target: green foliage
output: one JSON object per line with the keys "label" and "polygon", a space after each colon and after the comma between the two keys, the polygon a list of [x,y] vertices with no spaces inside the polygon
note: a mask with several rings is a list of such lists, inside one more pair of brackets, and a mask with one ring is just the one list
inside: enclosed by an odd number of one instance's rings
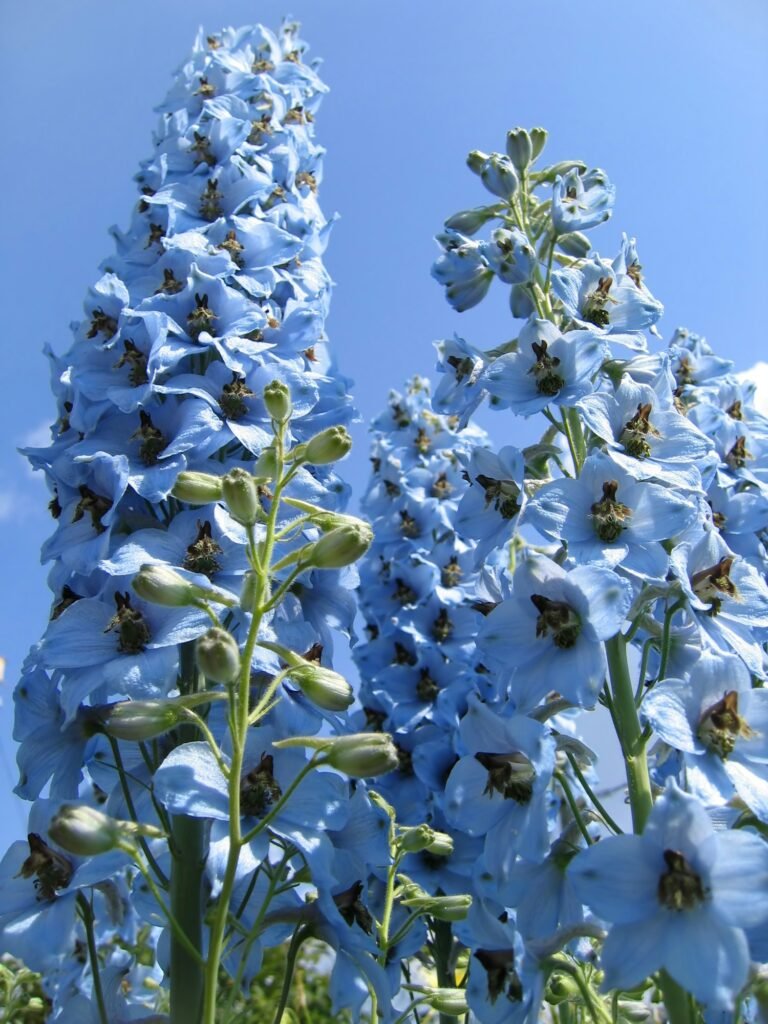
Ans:
{"label": "green foliage", "polygon": [[29,970],[20,962],[4,954],[0,959],[0,1024],[41,1024],[45,1021],[48,1005],[43,995],[39,975]]}

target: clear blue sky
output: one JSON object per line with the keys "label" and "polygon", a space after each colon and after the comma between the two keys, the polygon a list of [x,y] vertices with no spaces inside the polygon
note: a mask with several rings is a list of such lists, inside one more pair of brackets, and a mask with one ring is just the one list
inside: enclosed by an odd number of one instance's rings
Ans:
{"label": "clear blue sky", "polygon": [[[52,528],[44,487],[25,468],[14,447],[39,434],[54,414],[42,343],[62,352],[98,264],[112,251],[106,228],[125,224],[136,195],[132,175],[150,147],[154,105],[164,97],[172,69],[184,59],[200,23],[208,30],[256,21],[275,26],[286,12],[300,20],[313,55],[324,57],[323,75],[331,88],[317,121],[317,138],[328,149],[321,198],[326,214],[341,213],[326,259],[337,284],[328,328],[343,371],[356,380],[356,401],[367,419],[412,372],[432,373],[432,340],[458,331],[479,344],[492,346],[511,333],[502,292],[467,314],[454,314],[429,276],[434,234],[449,213],[484,202],[483,189],[463,164],[469,149],[503,149],[505,131],[516,124],[548,127],[552,160],[575,156],[606,169],[619,189],[613,221],[594,235],[602,253],[613,256],[622,229],[637,236],[647,281],[668,310],[661,326],[666,335],[682,323],[704,334],[743,369],[766,356],[761,301],[765,288],[768,137],[765,114],[768,98],[768,6],[757,0],[654,0],[624,5],[568,0],[387,0],[295,0],[290,10],[279,3],[201,0],[37,0],[31,3],[4,2],[0,16],[0,112],[4,157],[0,171],[0,219],[3,228],[2,329],[4,394],[0,454],[0,556],[4,572],[0,648],[8,663],[0,719],[0,810],[9,840],[24,830],[24,820],[7,795],[15,768],[10,741],[11,691],[26,650],[45,627],[50,602],[38,549]],[[366,441],[362,426],[347,474],[360,492],[366,477]],[[500,415],[494,419],[500,444],[509,441]]]}

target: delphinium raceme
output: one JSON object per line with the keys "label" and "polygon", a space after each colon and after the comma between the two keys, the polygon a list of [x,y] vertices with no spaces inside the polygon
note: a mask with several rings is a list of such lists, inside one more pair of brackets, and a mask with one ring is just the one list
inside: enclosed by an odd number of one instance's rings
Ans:
{"label": "delphinium raceme", "polygon": [[[479,303],[495,280],[509,289],[511,314],[519,321],[514,340],[486,352],[458,337],[438,344],[441,374],[432,407],[466,425],[479,405],[545,420],[540,438],[522,451],[507,445],[495,455],[484,444],[468,455],[467,476],[475,514],[453,524],[461,542],[478,544],[477,572],[501,564],[497,594],[486,601],[472,658],[465,712],[457,702],[453,748],[425,751],[434,796],[452,839],[466,835],[479,844],[471,883],[472,909],[440,953],[481,1024],[538,1018],[543,999],[555,1015],[601,1022],[651,1012],[658,997],[675,1023],[728,1018],[764,997],[759,965],[768,957],[768,769],[765,646],[768,635],[766,447],[768,421],[753,408],[751,389],[698,336],[678,330],[667,352],[648,351],[662,308],[645,283],[634,240],[625,237],[613,260],[599,256],[586,233],[610,217],[615,192],[605,173],[573,160],[543,167],[544,130],[511,130],[504,155],[473,152],[468,159],[493,201],[450,217],[438,241],[442,252],[432,271],[459,312]],[[607,710],[625,766],[633,832],[626,834],[602,801],[589,749],[578,738],[579,718],[601,704]],[[402,749],[414,744],[422,721],[392,700],[379,706]],[[501,482],[518,489],[497,532],[485,525]]]}
{"label": "delphinium raceme", "polygon": [[127,232],[115,231],[116,249],[88,298],[67,355],[50,355],[59,416],[50,447],[27,452],[48,480],[56,529],[44,548],[53,596],[50,623],[28,657],[16,694],[21,796],[32,801],[28,842],[14,843],[1,864],[0,929],[4,948],[42,972],[56,1021],[224,1021],[259,968],[262,948],[291,940],[280,1016],[302,941],[317,936],[337,951],[332,986],[336,1006],[358,1009],[372,987],[387,1006],[391,995],[366,900],[372,864],[386,878],[390,821],[359,780],[393,766],[396,752],[387,736],[356,738],[342,715],[352,700],[351,686],[329,666],[333,638],[352,627],[354,563],[371,541],[367,524],[341,512],[347,493],[333,466],[350,448],[348,382],[335,371],[324,329],[331,284],[321,260],[330,227],[316,202],[324,152],[313,140],[313,118],[325,90],[291,22],[275,34],[258,26],[199,38],[163,106],[153,154],[137,174],[140,196]]}

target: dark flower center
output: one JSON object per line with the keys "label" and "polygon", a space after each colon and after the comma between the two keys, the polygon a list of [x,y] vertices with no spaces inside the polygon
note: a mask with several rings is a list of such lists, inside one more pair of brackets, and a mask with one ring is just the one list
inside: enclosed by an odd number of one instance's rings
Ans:
{"label": "dark flower center", "polygon": [[213,329],[213,321],[219,317],[208,307],[208,295],[195,293],[195,307],[187,317],[187,330],[190,336],[193,340],[197,340],[200,334],[204,331],[212,335],[215,333]]}
{"label": "dark flower center", "polygon": [[724,556],[719,562],[712,566],[696,573],[691,578],[692,588],[697,597],[703,602],[709,604],[709,614],[715,616],[720,612],[722,605],[722,595],[738,600],[738,589],[729,576],[734,562],[733,556]]}
{"label": "dark flower center", "polygon": [[610,322],[609,313],[605,307],[609,299],[609,293],[613,282],[610,277],[600,278],[596,290],[586,296],[583,306],[582,315],[584,320],[597,326],[603,328],[608,326]]}
{"label": "dark flower center", "polygon": [[697,730],[698,737],[707,748],[725,759],[731,754],[739,737],[750,738],[756,735],[744,719],[738,713],[738,692],[728,690],[721,699],[703,712]]}
{"label": "dark flower center", "polygon": [[244,250],[244,246],[237,239],[236,231],[233,229],[228,231],[225,240],[217,246],[218,248],[227,252],[235,264],[241,268],[245,265],[241,254]]}
{"label": "dark flower center", "polygon": [[637,412],[625,425],[619,439],[625,450],[630,456],[643,459],[650,456],[652,450],[647,437],[661,437],[660,433],[650,424],[650,416],[652,409],[651,403],[638,403]]}
{"label": "dark flower center", "polygon": [[496,753],[479,752],[474,755],[476,760],[488,771],[488,780],[483,794],[491,796],[495,790],[506,799],[511,799],[520,804],[525,805],[529,803],[533,794],[533,785],[536,775],[535,770],[530,760],[521,751],[502,754]]}
{"label": "dark flower center", "polygon": [[556,371],[561,362],[559,358],[548,355],[548,344],[543,338],[540,342],[532,344],[532,349],[536,357],[536,362],[530,367],[529,372],[535,376],[537,389],[539,393],[548,397],[555,397],[564,386],[565,382],[562,376]]}
{"label": "dark flower center", "polygon": [[166,446],[167,442],[162,432],[155,427],[149,414],[142,410],[139,411],[140,425],[131,437],[132,440],[137,439],[141,440],[139,455],[142,462],[149,467],[156,464],[160,454]]}
{"label": "dark flower center", "polygon": [[701,878],[693,870],[683,854],[677,850],[665,849],[663,856],[668,869],[659,877],[658,896],[660,902],[669,909],[679,912],[692,909],[705,900],[706,894]]}
{"label": "dark flower center", "polygon": [[25,878],[34,878],[37,900],[41,902],[51,902],[56,898],[57,890],[68,887],[74,873],[74,867],[68,859],[47,845],[38,833],[29,833],[28,838],[30,853],[21,866],[19,876]]}
{"label": "dark flower center", "polygon": [[199,205],[199,212],[202,219],[212,222],[223,215],[223,208],[220,201],[223,199],[223,194],[218,188],[218,179],[210,178],[200,196]]}
{"label": "dark flower center", "polygon": [[625,521],[631,517],[632,509],[616,500],[618,484],[616,480],[603,482],[603,497],[591,506],[591,512],[595,531],[599,539],[607,543],[611,543],[617,540],[625,528]]}
{"label": "dark flower center", "polygon": [[131,607],[131,598],[128,592],[121,594],[117,591],[114,596],[116,607],[116,612],[105,628],[104,633],[114,630],[118,635],[118,649],[121,653],[136,654],[144,651],[151,635],[147,624],[141,612]]}
{"label": "dark flower center", "polygon": [[539,612],[536,622],[536,637],[545,637],[551,634],[553,642],[558,648],[569,649],[575,645],[581,630],[581,622],[579,616],[570,606],[563,602],[553,601],[541,595],[533,594],[530,599]]}
{"label": "dark flower center", "polygon": [[419,700],[430,703],[434,701],[439,693],[440,687],[431,675],[427,668],[420,669],[420,676],[416,686],[416,693]]}
{"label": "dark flower center", "polygon": [[234,420],[240,419],[248,413],[248,407],[245,400],[254,394],[246,384],[237,374],[233,373],[232,381],[224,386],[219,397],[219,403],[226,418]]}
{"label": "dark flower center", "polygon": [[519,487],[511,481],[503,481],[494,479],[480,473],[474,480],[484,489],[486,506],[493,504],[494,508],[504,520],[509,520],[519,513],[521,505],[519,501],[520,493]]}
{"label": "dark flower center", "polygon": [[198,522],[198,532],[194,541],[187,547],[183,567],[191,571],[201,573],[210,577],[222,567],[216,556],[222,553],[222,548],[212,536],[211,522],[207,521]]}
{"label": "dark flower center", "polygon": [[135,388],[148,382],[147,367],[147,356],[139,350],[131,339],[125,339],[123,343],[124,351],[115,365],[114,369],[120,369],[127,364],[130,368],[128,376],[130,384]]}
{"label": "dark flower center", "polygon": [[107,340],[111,339],[117,332],[117,321],[114,317],[107,315],[101,307],[96,307],[91,314],[91,325],[86,337],[90,339],[95,338],[100,333],[104,335]]}
{"label": "dark flower center", "polygon": [[361,881],[357,881],[348,889],[333,896],[333,900],[342,917],[350,927],[356,924],[367,934],[372,934],[374,921],[372,916],[361,900],[363,885]]}
{"label": "dark flower center", "polygon": [[258,766],[243,776],[240,785],[241,814],[258,817],[263,817],[275,801],[281,797],[282,789],[274,778],[273,771],[273,756],[266,754],[262,754]]}
{"label": "dark flower center", "polygon": [[107,527],[101,522],[102,518],[111,508],[113,503],[110,499],[97,494],[85,485],[79,485],[80,500],[77,504],[73,515],[72,522],[79,522],[87,513],[90,517],[93,529],[98,533],[103,533]]}
{"label": "dark flower center", "polygon": [[515,957],[513,949],[499,950],[487,950],[479,949],[473,954],[486,971],[489,997],[491,1003],[495,1004],[500,995],[504,995],[509,1002],[518,1003],[523,1000],[523,987],[515,968]]}

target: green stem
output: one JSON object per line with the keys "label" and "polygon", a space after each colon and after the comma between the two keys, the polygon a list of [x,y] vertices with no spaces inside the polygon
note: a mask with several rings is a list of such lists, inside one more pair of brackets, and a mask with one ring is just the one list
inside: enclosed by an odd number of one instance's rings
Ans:
{"label": "green stem", "polygon": [[232,712],[232,755],[229,780],[229,851],[220,894],[210,928],[209,948],[205,978],[202,1024],[215,1024],[217,1003],[219,967],[223,953],[225,933],[241,849],[245,841],[241,833],[241,798],[240,791],[245,743],[249,724],[249,707],[251,667],[265,606],[269,599],[270,573],[277,529],[277,519],[281,494],[289,475],[283,473],[284,461],[284,427],[276,431],[275,448],[277,479],[265,528],[265,537],[257,553],[253,528],[249,529],[249,540],[253,547],[254,567],[258,567],[256,592],[253,600],[252,617],[241,660],[241,670],[236,689],[232,694],[235,706]]}
{"label": "green stem", "polygon": [[588,798],[609,828],[613,830],[616,834],[621,834],[622,830],[608,812],[587,781],[577,762],[576,758],[568,751],[567,756],[573,770],[581,786]]}
{"label": "green stem", "polygon": [[88,951],[91,967],[93,983],[93,991],[101,1024],[109,1024],[101,981],[98,956],[93,925],[94,921],[93,908],[81,891],[77,896],[78,911],[83,922],[85,928]]}
{"label": "green stem", "polygon": [[[456,984],[453,974],[452,958],[453,954],[453,938],[451,926],[449,922],[434,920],[433,925],[434,940],[432,951],[435,963],[435,969],[437,977],[438,987],[455,988]],[[443,1013],[439,1013],[439,1024],[455,1024],[455,1018]]]}
{"label": "green stem", "polygon": [[297,958],[300,948],[307,935],[307,931],[303,926],[299,926],[293,933],[286,957],[286,965],[280,997],[273,1020],[273,1024],[281,1024],[288,1001]]}
{"label": "green stem", "polygon": [[627,661],[626,642],[619,634],[605,643],[607,654],[613,702],[613,714],[625,764],[634,832],[638,834],[642,832],[653,805],[653,799],[646,755],[646,746],[639,720]]}
{"label": "green stem", "polygon": [[587,845],[592,845],[593,841],[587,828],[566,776],[561,772],[556,772],[555,775],[562,789],[575,821]]}
{"label": "green stem", "polygon": [[[179,929],[171,932],[170,965],[171,990],[170,995],[170,1024],[199,1024],[201,1013],[204,978],[201,961],[203,918],[203,882],[206,853],[205,823],[202,819],[180,815],[172,815],[170,845],[171,853],[170,908]],[[206,684],[196,666],[194,642],[180,645],[179,689],[183,695],[201,692]],[[177,732],[180,744],[196,739],[201,721],[180,727]],[[186,941],[180,940],[180,932],[185,936]]]}
{"label": "green stem", "polygon": [[[113,737],[108,737],[113,753],[123,795],[130,818],[133,822],[138,824],[138,820],[126,773],[124,767],[118,743]],[[158,880],[163,888],[168,888],[169,881],[152,854],[145,838],[139,834],[137,838],[149,865],[155,873]]]}
{"label": "green stem", "polygon": [[659,975],[658,984],[662,994],[664,1004],[670,1024],[694,1024],[699,1019],[690,996],[666,971],[662,970]]}

